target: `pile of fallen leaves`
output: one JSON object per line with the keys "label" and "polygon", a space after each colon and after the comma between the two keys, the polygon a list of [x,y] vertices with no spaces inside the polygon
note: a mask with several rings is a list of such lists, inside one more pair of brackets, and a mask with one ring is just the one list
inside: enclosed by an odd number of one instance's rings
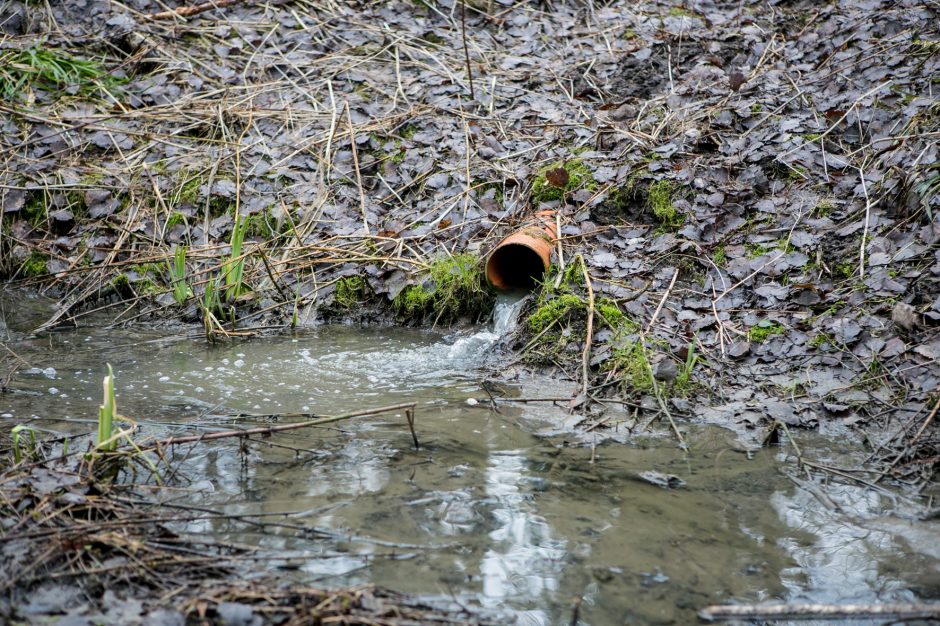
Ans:
{"label": "pile of fallen leaves", "polygon": [[[582,253],[597,299],[629,319],[629,333],[598,321],[586,356],[585,307],[562,307],[547,364],[577,381],[585,359],[593,379],[660,411],[615,358],[630,354],[623,338],[641,331],[651,371],[670,361],[680,370],[694,349],[688,391],[666,398],[677,414],[752,429],[771,421],[806,428],[849,426],[869,430],[875,447],[888,445],[903,423],[912,434],[929,421],[930,395],[940,386],[940,245],[938,7],[924,1],[754,2],[468,2],[436,2],[314,3],[304,0],[239,4],[167,21],[150,16],[178,2],[67,0],[53,6],[7,2],[1,20],[4,52],[28,69],[37,40],[74,72],[57,75],[5,69],[0,80],[20,82],[2,93],[0,270],[14,280],[57,290],[63,309],[48,325],[81,319],[82,312],[112,306],[116,324],[160,312],[197,320],[206,290],[226,272],[235,224],[247,219],[243,294],[236,289],[215,312],[225,328],[267,328],[375,308],[386,311],[407,287],[426,287],[434,260],[465,252],[480,256],[537,208],[560,209],[562,264]],[[186,281],[193,295],[177,306],[167,260],[186,246]],[[585,285],[573,285],[568,292],[587,304]],[[916,441],[934,443],[935,423]],[[558,290],[538,294],[548,306]]]}

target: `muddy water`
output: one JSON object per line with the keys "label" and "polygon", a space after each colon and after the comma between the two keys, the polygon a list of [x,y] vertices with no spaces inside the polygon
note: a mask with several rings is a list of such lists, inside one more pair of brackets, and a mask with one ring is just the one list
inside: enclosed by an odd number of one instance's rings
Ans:
{"label": "muddy water", "polygon": [[[271,550],[271,567],[285,578],[332,586],[368,582],[506,612],[520,624],[569,624],[578,597],[581,624],[692,624],[695,610],[709,604],[740,601],[884,602],[935,599],[940,595],[940,534],[937,523],[913,521],[914,505],[851,485],[807,485],[788,449],[745,450],[730,433],[717,428],[687,427],[691,454],[681,453],[668,435],[636,434],[626,445],[557,434],[567,412],[551,405],[502,405],[493,413],[481,385],[487,365],[506,363],[496,344],[515,318],[512,301],[501,302],[495,328],[451,334],[396,329],[323,328],[297,335],[212,346],[196,337],[160,332],[82,329],[32,339],[17,331],[29,328],[44,304],[6,300],[0,338],[22,365],[10,383],[28,394],[0,395],[0,428],[23,422],[55,432],[92,432],[104,362],[115,366],[121,413],[139,418],[143,436],[210,431],[260,421],[230,416],[235,413],[313,412],[331,414],[409,401],[418,402],[417,429],[422,448],[415,452],[402,415],[367,417],[321,429],[280,434],[241,450],[235,442],[225,441],[179,450],[184,481],[173,500],[320,531],[305,536],[294,529],[270,526],[247,532],[244,525],[215,520],[187,529]],[[804,456],[845,467],[853,465],[852,444],[838,450],[806,435],[800,440]],[[569,382],[534,378],[506,388],[509,396],[563,396],[573,391]],[[641,472],[677,475],[685,485],[666,490],[641,480]]]}

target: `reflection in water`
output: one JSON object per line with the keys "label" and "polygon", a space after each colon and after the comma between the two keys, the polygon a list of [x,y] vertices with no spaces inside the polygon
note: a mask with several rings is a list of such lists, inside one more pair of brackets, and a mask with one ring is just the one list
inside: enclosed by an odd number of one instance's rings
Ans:
{"label": "reflection in water", "polygon": [[[485,606],[497,608],[510,605],[509,601],[524,598],[543,598],[558,591],[558,580],[565,551],[565,542],[552,539],[550,526],[534,510],[532,495],[521,488],[528,481],[525,475],[526,455],[524,450],[508,450],[491,453],[486,471],[486,495],[492,503],[491,515],[498,527],[488,533],[492,543],[484,554],[480,568],[482,579],[483,602]],[[524,613],[520,618],[523,624],[548,624],[548,616],[541,608]]]}
{"label": "reflection in water", "polygon": [[[821,503],[810,491],[801,489],[789,494],[778,492],[771,496],[771,502],[783,521],[791,527],[808,533],[814,538],[808,543],[787,540],[782,543],[798,565],[781,572],[781,578],[790,591],[793,601],[869,603],[873,598],[885,602],[911,602],[917,600],[893,571],[886,575],[882,568],[909,549],[897,535],[870,526],[866,523],[884,510],[883,497],[877,493],[849,485],[832,484],[826,488],[826,497],[843,512]],[[839,585],[830,585],[831,581],[839,581]],[[940,540],[940,533],[933,538]]]}
{"label": "reflection in water", "polygon": [[[103,362],[115,365],[121,410],[144,424],[143,435],[232,428],[231,412],[310,412],[328,414],[408,400],[418,402],[417,423],[422,449],[414,452],[401,415],[383,415],[251,442],[243,452],[230,440],[178,450],[181,473],[191,481],[169,495],[182,501],[281,523],[260,527],[219,519],[195,523],[186,530],[259,546],[296,578],[333,586],[366,582],[508,610],[520,624],[568,624],[574,599],[581,597],[581,624],[691,623],[696,609],[716,602],[780,600],[873,602],[937,597],[940,586],[940,552],[936,522],[913,522],[892,515],[893,506],[875,494],[853,486],[827,485],[824,490],[840,509],[824,508],[811,492],[785,478],[793,463],[769,449],[741,455],[729,432],[688,427],[691,457],[676,449],[670,437],[634,436],[631,445],[599,444],[594,450],[570,443],[571,437],[545,438],[531,434],[566,418],[565,410],[548,404],[503,407],[500,415],[465,400],[486,398],[479,385],[479,364],[515,320],[519,301],[501,301],[492,329],[443,335],[402,329],[324,328],[310,334],[215,346],[149,332],[86,329],[52,334],[39,340],[10,335],[12,349],[27,362],[11,385],[37,395],[0,395],[0,426],[31,418],[33,425],[71,433],[89,432],[98,405]],[[557,381],[537,378],[521,382],[515,393],[556,397],[572,391]],[[651,470],[678,475],[687,482],[683,489],[664,490],[636,479],[639,473]],[[816,453],[812,439],[802,442],[804,456]]]}

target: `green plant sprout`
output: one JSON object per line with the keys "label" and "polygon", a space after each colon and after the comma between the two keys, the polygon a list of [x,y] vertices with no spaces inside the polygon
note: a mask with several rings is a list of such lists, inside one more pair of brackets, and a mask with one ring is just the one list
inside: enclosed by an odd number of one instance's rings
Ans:
{"label": "green plant sprout", "polygon": [[117,441],[113,436],[113,425],[116,414],[116,403],[114,387],[114,378],[112,366],[107,363],[108,375],[103,378],[103,404],[99,407],[98,424],[98,443],[97,448],[104,452],[112,452],[116,449]]}
{"label": "green plant sprout", "polygon": [[[22,462],[24,458],[24,450],[30,458],[36,458],[37,446],[35,430],[25,425],[21,424],[11,428],[14,463],[18,464]],[[28,440],[23,436],[28,434]]]}
{"label": "green plant sprout", "polygon": [[230,243],[231,250],[229,259],[223,265],[223,271],[225,283],[225,293],[227,301],[237,297],[242,291],[245,259],[241,258],[243,242],[247,231],[248,221],[236,214],[235,225],[232,231]]}
{"label": "green plant sprout", "polygon": [[186,281],[186,254],[187,250],[185,246],[178,246],[174,252],[173,262],[167,261],[167,265],[171,278],[174,298],[178,305],[183,305],[189,297],[193,295],[192,290]]}
{"label": "green plant sprout", "polygon": [[78,59],[62,51],[40,45],[27,49],[0,53],[0,94],[6,101],[13,101],[26,89],[34,86],[49,91],[54,91],[68,85],[77,85],[82,93],[88,94],[96,90],[107,93],[115,92],[123,81],[104,70],[94,61]]}

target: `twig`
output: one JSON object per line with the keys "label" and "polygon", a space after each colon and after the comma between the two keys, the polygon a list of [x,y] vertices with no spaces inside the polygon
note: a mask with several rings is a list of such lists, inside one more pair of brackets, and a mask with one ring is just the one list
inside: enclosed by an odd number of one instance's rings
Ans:
{"label": "twig", "polygon": [[365,193],[363,185],[359,163],[354,126],[351,117],[350,107],[348,102],[346,102],[346,111],[352,155],[359,192],[361,212],[366,235],[370,232],[367,218]]}
{"label": "twig", "polygon": [[[940,399],[939,397],[931,412],[912,439],[910,443],[916,442],[920,437],[928,426],[933,420],[937,414],[940,409]],[[940,391],[940,388],[937,389]]]}
{"label": "twig", "polygon": [[899,453],[886,469],[874,479],[874,483],[878,483],[883,478],[898,464],[908,451],[910,445],[916,442],[940,410],[940,398],[938,398],[931,412],[911,440],[909,444],[905,445],[903,450]]}
{"label": "twig", "polygon": [[[650,377],[655,395],[662,411],[666,416],[679,442],[680,446],[683,450],[688,451],[688,447],[671,414],[666,403],[662,397],[662,393],[657,382],[655,374],[648,359],[645,359],[646,364]],[[672,278],[657,307],[652,316],[646,329],[637,340],[641,342],[641,347],[645,352],[645,337],[652,329],[657,319],[677,280],[679,270],[677,267]]]}
{"label": "twig", "polygon": [[809,620],[826,619],[869,618],[902,620],[919,619],[933,619],[940,618],[940,604],[896,603],[898,604],[848,604],[844,605],[826,604],[786,604],[764,605],[722,605],[710,606],[699,612],[699,616],[705,621],[724,620]]}
{"label": "twig", "polygon": [[476,100],[471,66],[467,41],[466,26],[466,0],[461,0],[461,24],[464,53],[470,91],[471,100]]}
{"label": "twig", "polygon": [[649,333],[653,326],[670,293],[674,286],[678,276],[679,271],[678,267],[675,271],[670,283],[663,295],[646,329],[645,333]]}
{"label": "twig", "polygon": [[860,167],[858,168],[862,189],[866,200],[865,211],[864,227],[859,248],[859,278],[863,279],[865,275],[865,251],[868,240],[868,235],[870,224],[870,216],[872,205],[872,201],[868,194],[864,171]]}
{"label": "twig", "polygon": [[420,445],[415,431],[414,424],[414,414],[415,408],[413,404],[411,407],[405,410],[406,419],[413,439],[414,445],[416,450],[420,450]]}
{"label": "twig", "polygon": [[584,278],[588,296],[587,322],[585,344],[582,354],[582,394],[585,405],[589,399],[588,393],[590,380],[589,375],[589,367],[591,347],[593,339],[593,324],[595,300],[590,276],[583,258],[579,253],[576,258],[576,262],[580,263]]}
{"label": "twig", "polygon": [[215,0],[195,5],[180,7],[171,10],[145,15],[147,19],[155,20],[170,19],[193,16],[213,9],[222,8],[236,4],[242,0]]}
{"label": "twig", "polygon": [[[264,435],[326,424],[362,416],[367,416],[405,409],[414,410],[415,403],[404,403],[400,404],[353,412],[296,423],[276,425],[276,426],[234,430],[205,434],[168,438],[151,443],[146,449],[157,447],[236,437],[245,437],[251,435],[260,434]],[[413,433],[413,414],[409,423]]]}

